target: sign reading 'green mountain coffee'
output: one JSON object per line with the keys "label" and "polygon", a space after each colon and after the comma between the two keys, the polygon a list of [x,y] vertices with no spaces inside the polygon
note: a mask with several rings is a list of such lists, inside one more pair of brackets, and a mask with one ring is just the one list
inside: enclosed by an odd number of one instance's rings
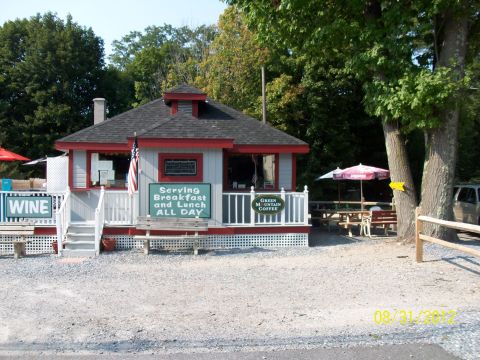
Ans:
{"label": "sign reading 'green mountain coffee'", "polygon": [[259,195],[253,200],[251,205],[253,210],[257,213],[265,215],[274,215],[281,212],[285,208],[285,203],[283,199],[279,196],[275,195],[270,195]]}

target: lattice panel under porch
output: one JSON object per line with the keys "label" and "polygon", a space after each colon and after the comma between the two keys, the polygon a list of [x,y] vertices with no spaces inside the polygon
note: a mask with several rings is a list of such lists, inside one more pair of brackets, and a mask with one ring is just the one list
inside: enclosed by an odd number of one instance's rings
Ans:
{"label": "lattice panel under porch", "polygon": [[[308,234],[299,233],[292,233],[290,234],[257,234],[235,235],[212,235],[204,236],[199,238],[199,245],[200,249],[242,248],[260,247],[267,248],[290,247],[308,247]],[[175,249],[179,250],[192,248],[192,238],[179,238],[175,239],[169,238],[151,241],[151,249]],[[116,249],[122,249],[143,248],[143,242],[139,240],[135,241],[132,236],[122,235],[115,235],[110,237],[117,239]]]}
{"label": "lattice panel under porch", "polygon": [[308,247],[308,234],[290,233],[292,234],[254,234],[232,235],[211,235],[202,243],[200,248],[207,249],[230,248],[245,248],[258,247],[267,248],[290,247]]}
{"label": "lattice panel under porch", "polygon": [[[53,253],[52,242],[57,240],[56,235],[35,235],[26,237],[30,242],[26,244],[26,255],[41,254],[46,254]],[[13,255],[13,244],[7,244],[0,242],[0,255]],[[18,238],[17,236],[13,235],[2,235],[0,239],[11,240]]]}
{"label": "lattice panel under porch", "polygon": [[134,240],[132,236],[126,235],[108,235],[108,238],[113,238],[117,240],[116,243],[115,249],[120,250],[137,248],[139,249],[143,249],[143,242]]}

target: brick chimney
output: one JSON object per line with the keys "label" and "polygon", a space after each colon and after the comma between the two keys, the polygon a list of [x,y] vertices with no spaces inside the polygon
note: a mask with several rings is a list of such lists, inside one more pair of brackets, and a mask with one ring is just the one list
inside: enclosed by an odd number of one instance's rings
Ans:
{"label": "brick chimney", "polygon": [[94,108],[94,125],[98,124],[102,122],[106,119],[106,100],[103,98],[95,98],[94,100],[93,98]]}

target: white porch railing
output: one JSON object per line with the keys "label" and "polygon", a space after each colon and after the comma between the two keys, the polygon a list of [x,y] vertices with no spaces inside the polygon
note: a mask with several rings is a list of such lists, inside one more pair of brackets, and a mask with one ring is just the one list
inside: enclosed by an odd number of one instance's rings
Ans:
{"label": "white porch railing", "polygon": [[[277,193],[254,192],[253,186],[249,193],[241,192],[233,192],[223,193],[223,224],[229,226],[248,225],[252,226],[259,225],[308,225],[308,189],[306,185],[304,192],[287,192],[283,189]],[[251,204],[255,197],[259,195],[268,195],[279,195],[285,201],[285,207],[283,211],[275,215],[264,215],[256,213],[251,209]]]}
{"label": "white porch railing", "polygon": [[[38,191],[37,192],[29,191],[0,191],[0,223],[13,223],[18,222],[31,221],[35,223],[35,226],[55,226],[56,222],[56,214],[60,208],[64,198],[64,193],[50,193]],[[6,216],[6,198],[10,196],[52,196],[52,218],[10,218]]]}
{"label": "white porch railing", "polygon": [[95,211],[95,250],[97,256],[100,252],[100,243],[103,232],[103,229],[105,221],[105,191],[103,186],[100,191],[100,195],[97,207]]}
{"label": "white porch railing", "polygon": [[133,197],[129,196],[128,191],[124,190],[115,190],[111,191],[105,191],[105,223],[109,225],[128,225],[132,224],[132,209],[134,209],[133,202]]}
{"label": "white porch railing", "polygon": [[71,221],[71,193],[69,188],[67,187],[64,197],[59,209],[55,214],[56,220],[58,254],[60,257],[63,249],[62,244],[64,240],[68,230],[69,225]]}

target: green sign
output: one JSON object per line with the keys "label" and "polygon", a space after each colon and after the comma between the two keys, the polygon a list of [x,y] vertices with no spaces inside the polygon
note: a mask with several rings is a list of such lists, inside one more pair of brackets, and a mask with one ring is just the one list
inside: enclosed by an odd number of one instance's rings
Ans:
{"label": "green sign", "polygon": [[152,217],[156,217],[199,218],[211,218],[211,188],[210,184],[196,183],[153,183],[149,185],[149,213]]}
{"label": "green sign", "polygon": [[52,196],[6,196],[6,216],[13,218],[52,218]]}
{"label": "green sign", "polygon": [[257,213],[265,215],[274,215],[281,212],[285,208],[285,203],[283,199],[279,196],[275,195],[260,195],[256,196],[251,205],[253,210]]}

